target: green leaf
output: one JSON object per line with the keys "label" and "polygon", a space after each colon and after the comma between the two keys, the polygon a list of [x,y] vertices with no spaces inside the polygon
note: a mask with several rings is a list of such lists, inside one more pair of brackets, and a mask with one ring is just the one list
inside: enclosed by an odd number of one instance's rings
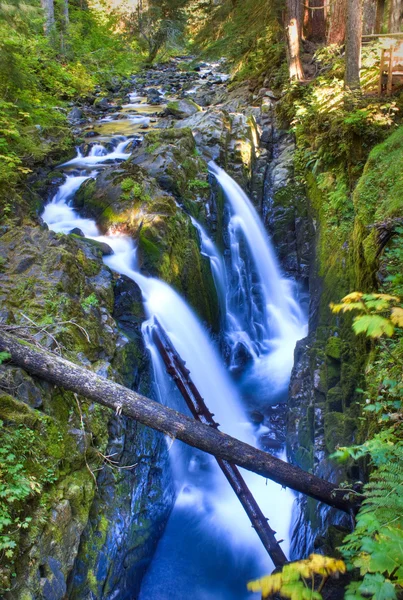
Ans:
{"label": "green leaf", "polygon": [[394,325],[387,319],[378,315],[363,315],[355,318],[353,325],[353,328],[356,334],[365,333],[369,337],[378,338],[385,334],[388,337],[392,336],[394,332]]}
{"label": "green leaf", "polygon": [[372,596],[373,600],[396,600],[396,594],[394,585],[388,580],[387,580],[379,573],[374,574],[367,574],[365,577],[363,582],[359,588],[359,591],[363,594]]}

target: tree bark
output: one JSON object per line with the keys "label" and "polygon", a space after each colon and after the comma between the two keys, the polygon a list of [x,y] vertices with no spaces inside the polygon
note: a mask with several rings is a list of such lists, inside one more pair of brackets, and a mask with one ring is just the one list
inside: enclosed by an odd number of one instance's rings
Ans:
{"label": "tree bark", "polygon": [[69,7],[68,0],[63,0],[63,11],[64,29],[66,34],[69,26]]}
{"label": "tree bark", "polygon": [[286,21],[285,25],[287,34],[289,69],[290,79],[299,81],[304,79],[304,74],[300,56],[302,20],[302,7],[301,0],[287,0]]}
{"label": "tree bark", "polygon": [[45,25],[44,27],[46,35],[50,35],[51,32],[54,27],[55,23],[54,10],[54,0],[41,0],[41,6],[44,11],[45,15]]}
{"label": "tree bark", "polygon": [[347,0],[347,18],[346,41],[346,56],[345,79],[345,88],[356,89],[360,88],[361,45],[362,31],[362,4],[361,0]]}
{"label": "tree bark", "polygon": [[378,0],[377,5],[376,14],[375,33],[382,33],[383,24],[385,11],[385,0]]}
{"label": "tree bark", "polygon": [[347,0],[335,0],[330,4],[328,24],[327,43],[328,45],[335,44],[339,45],[343,44],[345,40],[347,11]]}
{"label": "tree bark", "polygon": [[325,42],[326,36],[325,7],[324,0],[303,0],[305,12],[304,17],[304,32],[305,38],[317,42]]}
{"label": "tree bark", "polygon": [[347,498],[345,492],[335,485],[221,432],[214,428],[196,421],[172,409],[166,407],[137,393],[97,375],[89,370],[64,359],[50,352],[27,343],[0,329],[0,350],[10,354],[12,362],[32,374],[40,377],[49,382],[103,405],[156,430],[178,439],[194,447],[274,481],[348,513],[358,508],[360,499],[356,497],[352,499]]}
{"label": "tree bark", "polygon": [[362,30],[363,35],[370,35],[375,33],[376,22],[377,10],[377,4],[378,4],[377,0],[364,0],[363,5],[363,32]]}
{"label": "tree bark", "polygon": [[390,7],[388,27],[388,33],[393,33],[400,32],[401,28],[402,3],[402,0],[390,0]]}

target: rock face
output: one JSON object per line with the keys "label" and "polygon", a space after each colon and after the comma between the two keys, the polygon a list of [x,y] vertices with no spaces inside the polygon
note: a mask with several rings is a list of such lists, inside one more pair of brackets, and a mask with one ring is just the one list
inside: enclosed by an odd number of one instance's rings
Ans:
{"label": "rock face", "polygon": [[[31,519],[27,527],[11,534],[16,544],[15,559],[3,563],[1,570],[1,588],[7,588],[11,572],[16,571],[16,581],[4,595],[7,600],[61,599],[66,597],[69,577],[80,582],[84,597],[97,597],[112,598],[117,589],[121,598],[131,598],[129,590],[137,590],[172,505],[173,493],[165,443],[162,436],[119,417],[112,417],[107,410],[31,377],[21,369],[4,364],[0,366],[1,389],[0,410],[3,443],[10,439],[15,453],[22,456],[22,472],[26,478],[34,478],[36,487],[23,505],[15,504],[12,509],[12,519],[19,519],[21,514]],[[134,283],[118,280],[102,262],[102,249],[77,236],[59,236],[43,228],[26,226],[3,232],[0,238],[1,270],[1,322],[9,326],[41,324],[36,328],[26,330],[42,344],[100,373],[131,387],[151,393],[148,360],[143,347],[139,328],[144,317],[139,292]],[[10,438],[9,432],[17,427],[21,434]],[[114,466],[102,457],[109,456],[116,462]]]}

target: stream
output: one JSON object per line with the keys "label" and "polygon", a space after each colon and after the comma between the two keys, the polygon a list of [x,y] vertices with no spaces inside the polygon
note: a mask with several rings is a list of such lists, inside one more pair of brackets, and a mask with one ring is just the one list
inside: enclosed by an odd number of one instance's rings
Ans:
{"label": "stream", "polygon": [[[152,358],[155,388],[160,402],[187,413],[184,402],[167,374],[149,334],[149,326],[156,316],[185,362],[192,378],[223,431],[256,446],[268,431],[266,425],[253,423],[248,416],[251,412],[286,400],[295,342],[306,335],[306,317],[298,304],[296,284],[283,276],[262,221],[245,193],[229,175],[213,162],[209,164],[210,177],[214,177],[222,188],[229,216],[228,224],[229,250],[224,258],[202,225],[192,218],[199,235],[201,253],[208,257],[222,312],[222,337],[231,352],[227,364],[220,353],[220,349],[184,298],[165,282],[143,275],[138,263],[135,243],[129,236],[116,234],[101,235],[94,220],[81,217],[69,204],[84,180],[96,177],[105,166],[125,160],[130,156],[129,146],[133,138],[141,138],[141,128],[148,125],[155,106],[150,106],[133,90],[129,104],[119,111],[100,120],[96,127],[101,135],[85,157],[79,149],[77,156],[60,167],[65,172],[65,180],[44,210],[42,218],[54,232],[68,233],[77,228],[87,237],[107,243],[114,252],[103,259],[111,269],[132,278],[140,287],[148,320],[143,325],[143,336]],[[256,596],[245,591],[247,581],[271,572],[272,564],[236,497],[212,457],[175,441],[167,440],[170,451],[171,466],[177,489],[177,499],[153,560],[143,580],[139,599],[161,600],[191,598],[195,600],[242,600]],[[270,523],[287,555],[294,498],[292,492],[243,469],[242,474],[265,515],[270,517]],[[249,358],[244,365],[239,365],[239,348]],[[281,447],[274,451],[285,460],[285,449]]]}

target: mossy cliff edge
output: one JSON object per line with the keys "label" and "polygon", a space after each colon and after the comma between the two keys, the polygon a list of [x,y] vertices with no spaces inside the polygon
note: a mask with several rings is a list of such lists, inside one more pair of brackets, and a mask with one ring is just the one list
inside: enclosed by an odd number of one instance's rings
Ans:
{"label": "mossy cliff edge", "polygon": [[[101,588],[118,589],[124,598],[126,586],[133,588],[133,580],[141,581],[141,574],[151,557],[161,526],[168,516],[173,497],[164,440],[160,435],[119,417],[114,417],[106,410],[30,376],[22,370],[5,363],[1,366],[1,394],[0,411],[2,443],[9,454],[3,456],[3,501],[12,521],[2,527],[12,542],[1,569],[1,584],[3,597],[12,599],[61,598],[66,594],[68,577],[78,556],[84,557],[87,572],[76,568],[83,585],[97,596]],[[151,393],[148,361],[143,346],[139,326],[143,318],[140,292],[133,282],[117,276],[104,266],[100,249],[85,240],[56,234],[40,227],[23,226],[10,230],[3,228],[1,238],[1,287],[2,321],[18,333],[33,336],[40,343],[72,360],[128,386]],[[113,468],[103,457],[109,455],[121,466],[137,465],[129,470]],[[108,582],[103,571],[106,560],[109,566]],[[118,523],[122,545],[117,545],[116,538]],[[17,498],[8,505],[10,494]]]}
{"label": "mossy cliff edge", "polygon": [[[365,337],[353,334],[351,316],[334,316],[328,306],[353,290],[368,292],[390,290],[387,282],[393,263],[392,247],[400,246],[402,242],[399,225],[403,212],[400,175],[403,165],[403,128],[400,127],[383,142],[375,146],[370,153],[360,176],[353,186],[353,192],[349,194],[346,187],[343,203],[348,208],[335,218],[332,186],[323,186],[323,179],[310,172],[306,173],[306,187],[310,212],[315,228],[316,261],[310,281],[311,294],[310,336],[297,344],[295,365],[291,381],[288,426],[288,451],[292,462],[323,477],[334,481],[365,480],[366,474],[357,467],[343,468],[327,458],[338,447],[362,442],[364,433],[360,428],[364,398],[357,388],[370,388],[374,372],[366,367],[371,361],[371,346]],[[302,499],[298,522],[294,530],[293,556],[302,556],[316,549],[333,554],[350,526],[349,521],[309,500]]]}

